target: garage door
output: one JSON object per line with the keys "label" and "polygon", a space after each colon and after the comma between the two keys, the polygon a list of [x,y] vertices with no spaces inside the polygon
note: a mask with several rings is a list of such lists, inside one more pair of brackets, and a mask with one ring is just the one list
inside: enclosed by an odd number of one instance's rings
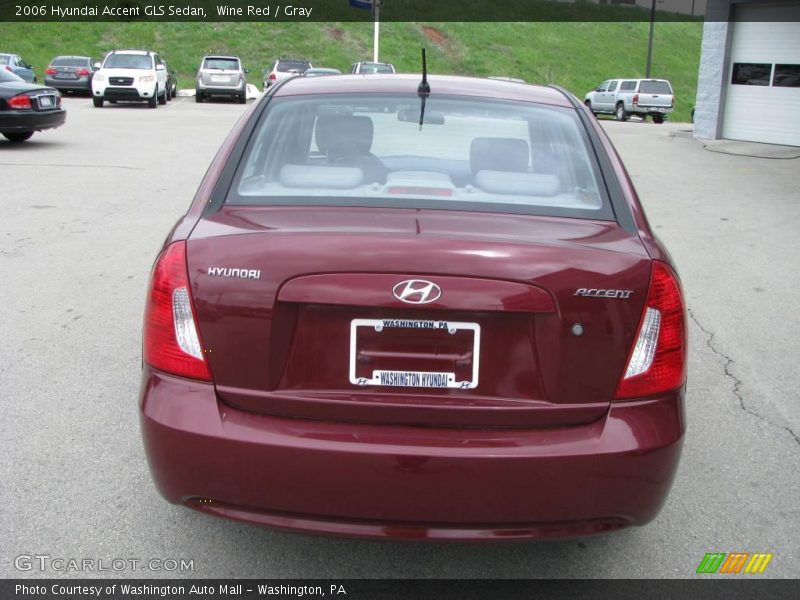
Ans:
{"label": "garage door", "polygon": [[800,146],[800,3],[787,4],[743,5],[735,9],[723,122],[722,134],[723,138]]}

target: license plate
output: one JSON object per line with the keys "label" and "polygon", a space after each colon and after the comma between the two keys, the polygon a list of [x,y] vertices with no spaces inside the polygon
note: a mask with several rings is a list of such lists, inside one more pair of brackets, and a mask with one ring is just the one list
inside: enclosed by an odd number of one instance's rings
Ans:
{"label": "license plate", "polygon": [[222,75],[212,75],[210,79],[214,82],[228,82],[229,80],[228,76]]}
{"label": "license plate", "polygon": [[50,108],[54,106],[54,96],[39,96],[38,100],[40,108]]}
{"label": "license plate", "polygon": [[61,72],[56,74],[55,78],[68,79],[76,79],[78,78],[77,74],[69,72]]}
{"label": "license plate", "polygon": [[[477,388],[479,373],[480,325],[476,323],[430,320],[388,319],[353,319],[351,323],[350,336],[349,379],[351,384],[359,386],[378,386],[395,387],[472,389]],[[392,369],[374,369],[369,373],[358,373],[357,359],[359,351],[357,346],[359,328],[371,328],[377,333],[386,332],[393,329],[422,329],[429,333],[434,332],[442,337],[455,335],[459,332],[472,331],[471,372],[469,378],[459,377],[453,372],[427,371]]]}
{"label": "license plate", "polygon": [[661,113],[665,112],[666,109],[664,108],[651,108],[650,111],[653,112],[657,112]]}

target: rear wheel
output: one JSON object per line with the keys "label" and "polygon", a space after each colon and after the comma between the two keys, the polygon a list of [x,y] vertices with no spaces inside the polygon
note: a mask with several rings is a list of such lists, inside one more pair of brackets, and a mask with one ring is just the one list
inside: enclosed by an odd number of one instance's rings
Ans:
{"label": "rear wheel", "polygon": [[195,96],[195,102],[197,103],[201,103],[203,102],[203,98],[201,93],[198,91]]}
{"label": "rear wheel", "polygon": [[654,123],[658,124],[662,124],[664,121],[664,116],[660,114],[655,114],[654,116],[653,114],[653,119]]}
{"label": "rear wheel", "polygon": [[617,121],[627,121],[628,116],[623,103],[619,102],[616,106],[615,113],[615,117]]}
{"label": "rear wheel", "polygon": [[15,143],[19,143],[28,140],[32,136],[34,132],[30,132],[10,133],[5,133],[3,134],[10,142]]}
{"label": "rear wheel", "polygon": [[166,103],[167,102],[169,102],[172,98],[171,89],[169,85],[168,85],[165,90]]}
{"label": "rear wheel", "polygon": [[238,102],[241,104],[245,104],[246,102],[246,95],[244,94],[242,94],[238,96]]}
{"label": "rear wheel", "polygon": [[93,103],[94,107],[99,108],[103,107],[104,99],[101,97],[95,97],[97,96],[93,97]]}

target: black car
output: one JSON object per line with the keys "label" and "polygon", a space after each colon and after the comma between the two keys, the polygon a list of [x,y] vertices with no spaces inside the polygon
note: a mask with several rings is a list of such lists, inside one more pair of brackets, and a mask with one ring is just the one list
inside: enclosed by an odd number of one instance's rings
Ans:
{"label": "black car", "polygon": [[162,61],[165,66],[167,74],[167,92],[168,100],[177,97],[178,88],[177,81],[177,74],[175,70],[164,61]]}
{"label": "black car", "polygon": [[0,133],[11,142],[21,142],[30,138],[34,132],[59,127],[66,121],[66,111],[61,105],[61,96],[58,90],[54,88],[28,83],[12,73],[0,69]]}
{"label": "black car", "polygon": [[68,91],[83,92],[91,94],[92,86],[92,79],[97,68],[97,61],[88,56],[56,56],[50,63],[45,71],[45,85],[55,88],[63,92]]}

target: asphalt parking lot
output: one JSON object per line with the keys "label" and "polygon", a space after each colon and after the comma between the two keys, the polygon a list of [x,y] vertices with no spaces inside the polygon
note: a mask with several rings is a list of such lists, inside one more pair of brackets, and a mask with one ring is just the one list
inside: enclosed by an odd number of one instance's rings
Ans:
{"label": "asphalt parking lot", "polygon": [[[649,526],[581,540],[485,545],[397,543],[337,539],[279,532],[211,518],[164,502],[152,487],[140,440],[136,403],[140,368],[140,326],[148,271],[166,233],[187,207],[213,155],[245,106],[180,98],[156,110],[118,105],[96,110],[87,98],[67,98],[68,124],[15,147],[0,140],[0,306],[0,374],[4,399],[0,431],[4,458],[0,464],[0,577],[26,576],[346,577],[692,577],[705,552],[771,552],[775,555],[762,577],[794,577],[800,572],[800,432],[798,315],[794,299],[800,278],[795,258],[800,255],[800,160],[753,158],[710,152],[694,139],[670,135],[688,125],[603,121],[627,166],[654,226],[672,253],[683,280],[690,316],[690,355],[687,409],[689,426],[678,476],[663,512]],[[15,568],[15,557],[39,554],[62,559],[193,559],[192,571],[113,570],[87,573]]]}

